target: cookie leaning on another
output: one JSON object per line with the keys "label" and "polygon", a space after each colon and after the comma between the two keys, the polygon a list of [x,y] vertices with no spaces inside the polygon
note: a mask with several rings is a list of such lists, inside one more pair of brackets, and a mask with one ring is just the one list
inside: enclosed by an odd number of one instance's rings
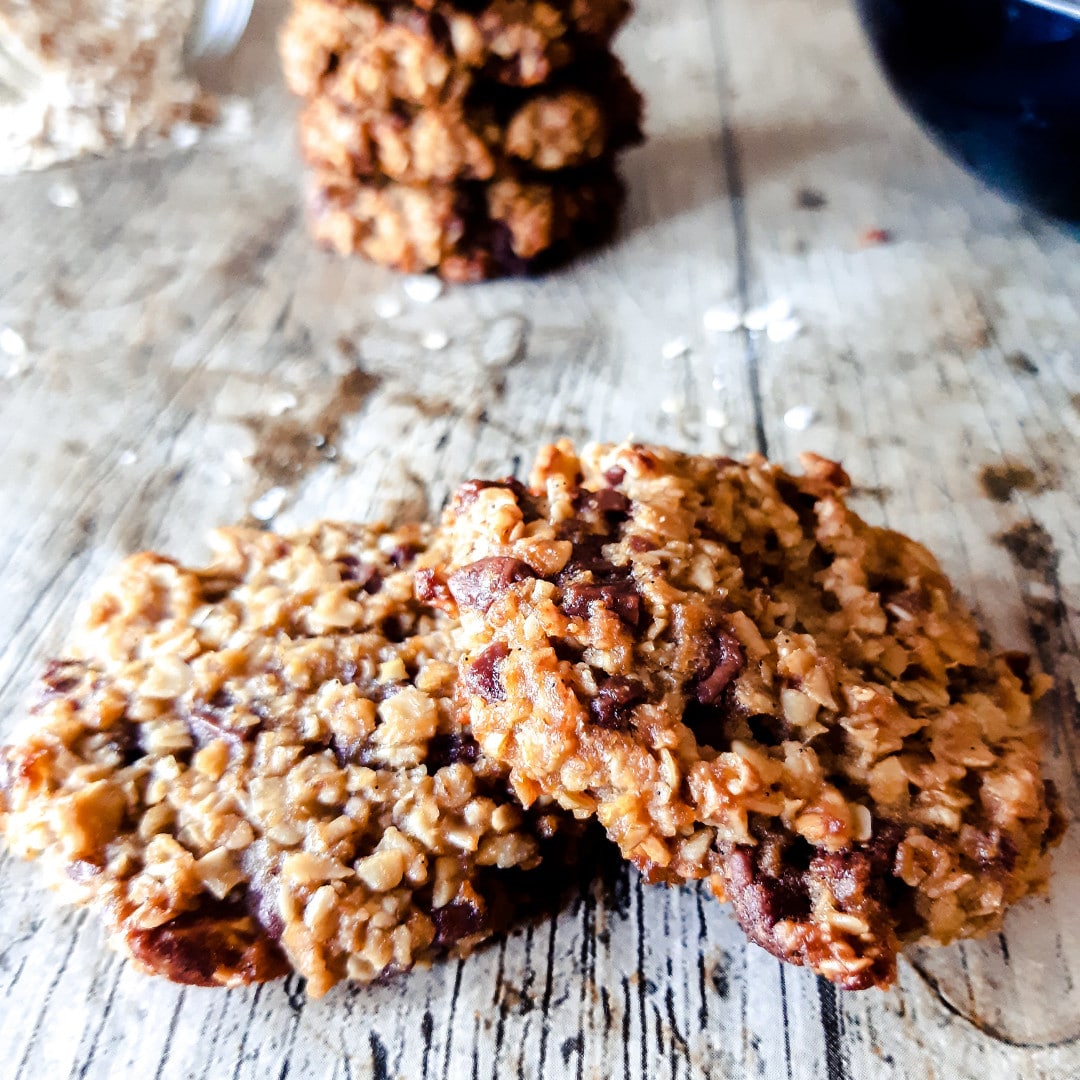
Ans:
{"label": "cookie leaning on another", "polygon": [[507,791],[505,770],[479,751],[453,700],[457,678],[451,619],[414,600],[413,568],[424,559],[431,532],[421,525],[392,531],[326,522],[294,537],[233,528],[215,534],[215,562],[191,570],[154,554],[136,555],[99,591],[70,651],[48,667],[30,727],[19,742],[0,751],[0,834],[17,855],[40,858],[67,899],[101,908],[114,942],[143,968],[182,983],[229,986],[275,978],[294,968],[317,996],[344,977],[368,982],[445,952],[460,954],[507,923],[521,899],[545,892],[532,870],[555,842],[559,867],[579,827],[547,806],[523,812]]}
{"label": "cookie leaning on another", "polygon": [[650,881],[704,880],[731,904],[748,937],[783,959],[808,965],[849,989],[890,983],[903,944],[972,936],[997,929],[1008,905],[1043,888],[1062,825],[1052,784],[1042,778],[1032,704],[1045,684],[1018,656],[991,652],[929,552],[901,534],[867,525],[844,505],[847,478],[839,466],[810,455],[800,477],[752,456],[744,463],[631,444],[575,450],[564,442],[541,453],[528,489],[515,480],[465,483],[438,530],[325,524],[291,537],[238,529],[220,531],[214,563],[192,570],[150,553],[131,557],[97,597],[68,654],[49,665],[28,732],[0,753],[0,834],[18,855],[40,857],[70,900],[101,907],[115,942],[145,968],[187,984],[238,985],[298,970],[316,995],[343,978],[371,981],[445,952],[461,953],[499,928],[570,862],[582,818],[595,817]]}
{"label": "cookie leaning on another", "polygon": [[1032,704],[1046,684],[1015,657],[990,651],[928,550],[896,532],[867,525],[844,504],[848,479],[838,465],[809,455],[801,477],[752,456],[744,463],[631,444],[590,447],[581,457],[565,442],[541,452],[528,489],[516,481],[465,483],[445,517],[448,564],[418,575],[421,596],[460,617],[463,681],[471,688],[471,723],[483,752],[509,766],[513,788],[525,806],[551,797],[579,816],[595,816],[647,879],[671,883],[702,878],[731,903],[748,937],[783,959],[812,967],[847,989],[890,984],[903,943],[945,941],[994,931],[1008,905],[1046,885],[1048,854],[1063,829],[1053,786],[1042,778]]}

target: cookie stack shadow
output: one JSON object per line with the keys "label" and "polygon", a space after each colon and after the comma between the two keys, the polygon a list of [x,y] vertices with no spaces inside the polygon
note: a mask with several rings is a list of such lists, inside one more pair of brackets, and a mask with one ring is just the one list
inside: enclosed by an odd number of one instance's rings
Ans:
{"label": "cookie stack shadow", "polygon": [[303,99],[298,131],[302,153],[310,168],[309,213],[315,240],[343,254],[357,254],[407,273],[434,271],[447,280],[466,281],[543,272],[610,238],[624,197],[615,162],[619,151],[641,140],[642,99],[610,49],[611,40],[630,12],[629,0],[390,0],[295,0],[279,40],[287,86]]}

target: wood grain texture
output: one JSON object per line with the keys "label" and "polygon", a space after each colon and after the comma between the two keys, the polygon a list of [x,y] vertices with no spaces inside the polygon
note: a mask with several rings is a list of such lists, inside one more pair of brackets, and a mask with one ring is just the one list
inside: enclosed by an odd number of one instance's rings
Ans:
{"label": "wood grain texture", "polygon": [[[0,320],[25,336],[29,355],[0,385],[0,738],[15,730],[34,673],[58,647],[94,580],[121,555],[148,545],[198,559],[209,527],[239,519],[267,489],[284,489],[278,528],[329,516],[362,518],[433,513],[463,476],[517,470],[550,437],[656,439],[693,449],[765,450],[788,462],[805,448],[842,458],[860,485],[859,511],[928,542],[1000,642],[1033,650],[1058,683],[1046,709],[1053,774],[1076,816],[1080,485],[1080,261],[1075,240],[987,195],[939,154],[887,94],[843,0],[645,0],[617,46],[648,97],[650,142],[627,157],[630,203],[617,244],[546,281],[451,289],[438,302],[379,319],[376,298],[401,291],[393,275],[312,250],[303,232],[291,107],[277,79],[272,40],[281,4],[263,3],[238,56],[211,77],[254,101],[251,137],[79,166],[64,173],[83,196],[78,209],[54,209],[46,195],[59,173],[0,182]],[[627,871],[543,921],[456,962],[374,989],[344,988],[310,1003],[294,980],[240,992],[181,989],[139,975],[106,948],[95,916],[61,909],[39,889],[34,869],[0,855],[0,1070],[4,1078],[489,1078],[952,1078],[1062,1080],[1080,1075],[1080,933],[1073,912],[1080,894],[1080,840],[1073,829],[1058,854],[1054,895],[1013,912],[1001,937],[953,949],[918,951],[891,992],[847,995],[746,945],[729,914],[698,889],[646,888]],[[775,343],[766,334],[705,334],[701,316],[713,305],[742,311],[787,298],[804,332]],[[817,421],[801,432],[782,422],[791,407],[811,406]],[[451,335],[448,349],[427,352],[420,342],[431,328]],[[666,362],[662,346],[683,335],[692,351]],[[888,230],[892,242],[862,247],[866,230]]]}

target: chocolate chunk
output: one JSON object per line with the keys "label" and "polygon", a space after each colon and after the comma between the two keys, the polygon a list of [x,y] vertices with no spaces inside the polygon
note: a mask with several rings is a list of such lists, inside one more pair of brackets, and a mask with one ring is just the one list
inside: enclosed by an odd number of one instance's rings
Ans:
{"label": "chocolate chunk", "polygon": [[881,818],[874,818],[871,839],[860,845],[860,849],[866,852],[871,860],[872,871],[875,878],[893,875],[897,849],[906,836],[906,828],[898,823]]}
{"label": "chocolate chunk", "polygon": [[537,260],[525,259],[518,255],[514,249],[513,233],[505,222],[496,221],[489,224],[490,259],[493,267],[500,275],[508,277],[529,277],[535,272],[534,265]]}
{"label": "chocolate chunk", "polygon": [[886,909],[902,933],[910,900],[902,883],[891,876],[896,848],[904,833],[901,827],[882,821],[875,822],[875,834],[871,841],[840,852],[823,852],[797,837],[793,838],[760,817],[751,821],[751,831],[760,841],[757,846],[736,846],[726,856],[725,867],[728,890],[738,922],[751,939],[777,956],[815,965],[819,959],[810,951],[792,956],[789,934],[778,936],[773,928],[781,921],[807,922],[811,921],[812,899],[821,889],[828,889],[840,911],[856,912],[870,923],[872,943],[864,945],[874,962],[869,967],[843,977],[840,984],[849,989],[861,989],[890,979],[895,963],[896,936],[881,921]]}
{"label": "chocolate chunk", "polygon": [[336,762],[340,768],[345,768],[346,764],[359,764],[364,741],[356,739],[347,739],[335,733],[330,739],[329,748],[333,754]]}
{"label": "chocolate chunk", "polygon": [[746,846],[738,846],[729,855],[727,865],[732,886],[732,900],[738,922],[752,939],[768,948],[766,941],[772,941],[772,930],[777,922],[788,919],[799,920],[807,917],[811,909],[810,898],[801,874],[797,871],[786,871],[779,877],[769,877],[761,874],[757,862],[757,849]]}
{"label": "chocolate chunk", "polygon": [[708,666],[705,674],[696,681],[693,688],[694,695],[701,704],[708,704],[715,702],[744,666],[745,658],[741,645],[733,634],[726,630],[718,628],[713,631],[708,656]]}
{"label": "chocolate chunk", "polygon": [[584,653],[584,647],[571,639],[560,638],[551,640],[552,648],[559,660],[571,663],[576,663],[580,661]]}
{"label": "chocolate chunk", "polygon": [[605,471],[604,476],[606,481],[613,487],[619,485],[624,481],[626,473],[625,469],[620,466],[614,466]]}
{"label": "chocolate chunk", "polygon": [[648,694],[645,685],[638,680],[622,676],[611,676],[598,680],[598,691],[596,696],[589,701],[589,708],[594,722],[599,726],[613,730],[625,730],[630,727],[632,711],[635,706],[647,700]]}
{"label": "chocolate chunk", "polygon": [[490,702],[505,700],[506,694],[502,681],[500,671],[501,663],[509,654],[509,649],[504,643],[496,642],[483,651],[480,655],[464,672],[464,680],[467,687],[472,691]]}
{"label": "chocolate chunk", "polygon": [[500,595],[513,583],[537,576],[531,566],[522,560],[507,556],[492,556],[469,564],[454,572],[448,580],[449,590],[460,607],[473,608],[486,612]]}
{"label": "chocolate chunk", "polygon": [[407,619],[400,614],[396,613],[387,616],[381,623],[381,632],[388,642],[400,643],[409,636],[410,629]]}
{"label": "chocolate chunk", "polygon": [[791,726],[782,715],[762,714],[756,714],[747,717],[747,723],[755,740],[765,746],[773,747],[778,746],[791,736]]}
{"label": "chocolate chunk", "polygon": [[439,572],[433,569],[420,569],[414,575],[414,585],[416,597],[422,603],[442,607],[451,601],[452,596],[445,579]]}
{"label": "chocolate chunk", "polygon": [[582,584],[570,584],[563,589],[561,604],[562,610],[571,617],[588,617],[593,603],[601,603],[615,614],[623,623],[632,628],[638,628],[641,618],[641,599],[632,581],[596,585]]}
{"label": "chocolate chunk", "polygon": [[810,868],[813,876],[825,882],[842,911],[860,903],[875,890],[872,872],[872,861],[869,855],[860,850],[821,853],[815,857]]}
{"label": "chocolate chunk", "polygon": [[125,719],[111,729],[109,741],[115,749],[125,766],[130,766],[146,755],[140,745],[138,735],[139,727]]}
{"label": "chocolate chunk", "polygon": [[450,947],[464,939],[482,932],[486,926],[485,914],[477,905],[461,900],[455,900],[439,908],[432,909],[432,916],[436,932],[436,944],[442,947]]}
{"label": "chocolate chunk", "polygon": [[389,557],[390,561],[395,568],[401,569],[410,564],[420,552],[421,548],[414,544],[410,543],[403,543],[398,545],[390,552]]}
{"label": "chocolate chunk", "polygon": [[203,744],[222,737],[234,743],[250,742],[261,731],[262,722],[241,726],[235,723],[237,717],[235,709],[238,701],[227,687],[219,690],[206,702],[194,701],[186,717],[187,725],[196,743]]}
{"label": "chocolate chunk", "polygon": [[556,578],[558,584],[565,584],[586,573],[590,573],[598,580],[604,581],[628,576],[628,571],[616,567],[603,553],[603,547],[612,540],[609,535],[593,533],[587,522],[576,518],[561,522],[555,534],[562,540],[569,540],[573,546],[570,559]]}
{"label": "chocolate chunk", "polygon": [[240,855],[241,866],[249,880],[242,897],[245,911],[257,921],[269,939],[275,942],[279,941],[284,931],[284,922],[279,909],[280,887],[276,869],[268,852],[267,840],[257,840]]}
{"label": "chocolate chunk", "polygon": [[378,593],[382,586],[383,580],[382,575],[376,567],[360,560],[356,556],[346,555],[336,560],[339,570],[339,575],[342,581],[357,583],[362,590],[371,596]]}
{"label": "chocolate chunk", "polygon": [[605,488],[595,492],[580,491],[576,500],[577,508],[583,512],[588,512],[591,508],[595,510],[610,522],[625,520],[629,515],[632,505],[631,501],[625,494],[612,488]]}
{"label": "chocolate chunk", "polygon": [[685,703],[682,721],[690,729],[699,745],[723,752],[729,748],[733,734],[729,727],[730,715],[728,710],[721,705],[701,703],[692,695]]}
{"label": "chocolate chunk", "polygon": [[996,828],[986,830],[971,830],[971,839],[965,846],[965,852],[976,861],[982,870],[999,878],[1006,877],[1015,868],[1018,852],[1017,844],[1009,835]]}
{"label": "chocolate chunk", "polygon": [[640,535],[632,535],[627,541],[627,545],[631,551],[638,554],[656,549],[656,544],[645,537]]}
{"label": "chocolate chunk", "polygon": [[471,480],[464,483],[457,490],[456,499],[459,506],[463,508],[475,501],[481,491],[493,488],[502,488],[510,490],[520,502],[528,497],[528,492],[524,485],[514,477],[508,477],[500,481]]}
{"label": "chocolate chunk", "polygon": [[[956,665],[947,671],[947,686],[950,702],[954,704],[973,693],[992,691],[997,681],[997,675],[992,669],[963,665]],[[902,677],[905,681],[915,677],[929,677],[929,673],[919,665],[911,664],[904,671]],[[1025,692],[1030,692],[1030,684],[1023,687]]]}
{"label": "chocolate chunk", "polygon": [[1068,820],[1061,808],[1062,801],[1056,784],[1052,780],[1046,779],[1044,783],[1045,798],[1049,813],[1049,821],[1042,838],[1043,851],[1059,842],[1064,833],[1067,826]]}
{"label": "chocolate chunk", "polygon": [[467,732],[438,735],[429,741],[425,761],[429,773],[434,773],[446,766],[459,763],[472,764],[476,762],[480,752],[479,746],[471,734]]}
{"label": "chocolate chunk", "polygon": [[40,680],[41,686],[41,701],[66,694],[77,687],[84,673],[85,669],[80,662],[60,659],[52,659],[48,663]]}
{"label": "chocolate chunk", "polygon": [[217,972],[226,972],[230,980],[245,982],[260,982],[280,977],[288,972],[289,966],[284,956],[251,917],[241,912],[233,905],[207,903],[203,908],[184,914],[153,929],[133,929],[127,932],[127,942],[134,957],[151,970],[180,985],[215,986],[222,984]]}

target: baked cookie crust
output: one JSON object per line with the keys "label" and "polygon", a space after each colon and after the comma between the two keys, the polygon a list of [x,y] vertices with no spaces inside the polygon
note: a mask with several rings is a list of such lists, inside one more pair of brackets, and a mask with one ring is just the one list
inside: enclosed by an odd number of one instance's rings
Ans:
{"label": "baked cookie crust", "polygon": [[707,880],[718,897],[729,899],[748,937],[784,960],[808,965],[847,989],[889,985],[901,944],[975,936],[999,928],[1006,906],[1046,884],[1048,854],[1063,829],[1052,785],[1040,775],[1040,738],[1031,707],[1047,680],[1030,672],[1025,659],[990,649],[929,551],[901,534],[864,523],[844,502],[849,482],[839,465],[808,454],[800,476],[753,456],[742,462],[633,444],[588,447],[582,455],[563,442],[542,451],[527,488],[516,481],[465,483],[445,516],[449,562],[418,577],[419,596],[460,617],[463,681],[470,688],[471,723],[484,752],[510,767],[513,788],[525,806],[548,796],[581,817],[596,817],[649,881]]}
{"label": "baked cookie crust", "polygon": [[431,531],[419,526],[390,531],[328,522],[292,537],[234,528],[215,533],[212,565],[195,570],[154,554],[135,555],[97,595],[71,649],[47,668],[26,735],[0,752],[0,833],[15,854],[40,859],[67,899],[101,909],[114,942],[143,968],[181,983],[230,986],[269,979],[294,969],[306,978],[309,994],[321,995],[342,978],[371,981],[444,953],[461,954],[505,924],[524,888],[533,893],[542,848],[573,832],[549,806],[523,812],[508,792],[505,770],[479,751],[455,701],[457,669],[449,618],[414,599],[413,571],[425,557]]}

